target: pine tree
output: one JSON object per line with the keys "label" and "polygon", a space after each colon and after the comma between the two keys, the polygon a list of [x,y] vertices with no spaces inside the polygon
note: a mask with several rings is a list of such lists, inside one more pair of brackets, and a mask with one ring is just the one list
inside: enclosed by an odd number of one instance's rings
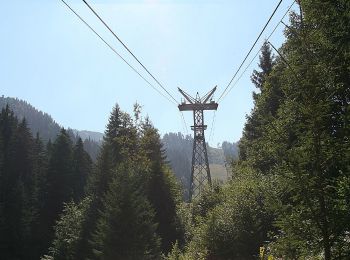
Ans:
{"label": "pine tree", "polygon": [[121,162],[129,158],[130,155],[136,155],[137,139],[137,133],[135,128],[129,115],[121,110],[118,104],[116,104],[111,113],[108,125],[107,125],[104,138],[99,157],[98,156],[96,170],[89,179],[88,184],[88,193],[92,194],[96,197],[102,197],[113,177],[113,173],[111,170]]}
{"label": "pine tree", "polygon": [[164,162],[165,158],[164,153],[158,132],[152,125],[148,118],[142,123],[142,136],[140,142],[142,151],[145,155],[150,164],[150,174],[146,192],[150,202],[155,211],[155,219],[158,224],[157,233],[161,239],[161,248],[164,253],[168,253],[171,249],[176,240],[182,240],[181,234],[177,228],[177,215],[176,210],[180,200],[180,193],[174,176],[170,175],[169,169]]}
{"label": "pine tree", "polygon": [[103,210],[104,205],[103,202],[107,192],[109,189],[115,174],[115,168],[121,163],[126,160],[130,160],[130,158],[137,155],[136,151],[137,143],[137,132],[129,115],[121,110],[118,104],[116,104],[111,113],[100,152],[97,160],[95,169],[89,177],[87,185],[86,192],[92,199],[90,208],[86,211],[87,217],[83,224],[82,239],[79,245],[83,253],[79,255],[79,259],[84,259],[87,257],[92,258],[96,257],[92,253],[89,242],[92,238],[92,235],[96,228],[99,212]]}
{"label": "pine tree", "polygon": [[115,259],[159,259],[160,255],[159,244],[159,239],[156,234],[156,225],[154,221],[154,213],[150,204],[144,195],[142,189],[140,191],[140,183],[138,178],[142,173],[139,168],[125,163],[123,166],[119,166],[109,189],[103,202],[104,208],[98,221],[97,228],[92,241],[93,250],[96,259],[112,260]]}
{"label": "pine tree", "polygon": [[90,157],[84,149],[84,146],[81,138],[78,138],[77,142],[73,150],[73,168],[74,166],[73,173],[74,177],[73,178],[74,180],[72,184],[73,193],[73,197],[76,202],[80,201],[84,194],[84,191],[89,174],[90,175],[92,168],[92,162]]}
{"label": "pine tree", "polygon": [[47,242],[50,242],[53,236],[53,227],[63,209],[63,203],[68,202],[72,199],[74,194],[72,184],[74,181],[73,154],[72,147],[72,143],[65,129],[61,129],[60,133],[55,141],[52,145],[48,168],[47,179],[47,187],[48,191],[47,195],[47,199],[44,212],[48,231],[48,235]]}
{"label": "pine tree", "polygon": [[14,154],[10,155],[14,159],[13,164],[15,167],[12,176],[16,171],[18,180],[15,190],[18,192],[20,202],[17,203],[21,205],[21,212],[17,212],[21,219],[20,223],[21,231],[21,240],[19,241],[22,245],[21,249],[17,248],[18,251],[22,253],[22,258],[35,259],[37,253],[33,247],[32,249],[32,241],[34,230],[34,225],[38,219],[39,210],[35,192],[37,188],[36,178],[34,170],[34,160],[35,156],[34,151],[34,141],[31,133],[24,118],[19,125],[12,144]]}
{"label": "pine tree", "polygon": [[271,72],[274,65],[274,55],[273,55],[269,44],[265,41],[261,49],[261,54],[259,58],[260,62],[258,65],[261,70],[261,71],[254,70],[251,79],[257,89],[258,88],[261,92],[263,89],[264,83]]}
{"label": "pine tree", "polygon": [[33,200],[37,206],[38,213],[38,217],[34,223],[33,221],[33,228],[32,236],[30,241],[29,246],[35,253],[34,254],[33,259],[37,259],[45,253],[47,249],[46,247],[47,243],[45,234],[47,233],[47,228],[48,228],[45,224],[46,221],[45,216],[45,205],[47,205],[47,199],[48,189],[47,184],[48,156],[44,145],[40,138],[38,132],[34,141],[34,147],[33,151],[34,157],[33,168],[34,176],[35,188],[32,195],[33,196]]}

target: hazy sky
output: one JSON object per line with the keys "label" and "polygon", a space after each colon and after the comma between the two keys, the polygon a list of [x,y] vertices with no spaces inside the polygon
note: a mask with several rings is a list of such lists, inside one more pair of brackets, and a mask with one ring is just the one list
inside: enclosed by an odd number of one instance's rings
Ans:
{"label": "hazy sky", "polygon": [[[184,127],[177,107],[153,90],[102,42],[59,0],[12,0],[2,1],[0,11],[0,95],[15,97],[26,100],[38,109],[48,113],[62,126],[81,130],[104,131],[111,110],[116,102],[127,112],[131,112],[135,101],[142,105],[144,114],[148,114],[160,133],[184,131]],[[203,95],[216,85],[219,86],[214,98],[218,98],[230,80],[279,0],[184,1],[167,1],[147,0],[143,1],[91,0],[89,2],[145,65],[179,102],[182,96],[176,91],[178,86],[194,96],[197,91]],[[214,145],[225,140],[238,141],[241,136],[246,116],[253,106],[252,95],[254,88],[249,78],[253,69],[257,67],[257,58],[246,73],[228,95],[220,102],[210,143]],[[114,47],[144,75],[147,76],[143,70],[99,22],[80,0],[65,0],[82,16]],[[284,0],[263,36],[252,53],[252,57],[260,47],[263,41],[276,25],[293,1]],[[280,25],[271,40],[278,47],[283,41],[283,26]],[[205,122],[209,126],[206,135],[208,142],[214,112],[205,112]],[[186,112],[185,116],[188,129],[193,124],[191,112]],[[283,21],[288,22],[288,16]]]}

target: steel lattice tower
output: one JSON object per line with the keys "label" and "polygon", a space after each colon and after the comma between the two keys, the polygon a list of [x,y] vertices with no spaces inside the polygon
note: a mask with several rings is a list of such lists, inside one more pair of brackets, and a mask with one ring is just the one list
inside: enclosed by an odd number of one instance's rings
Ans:
{"label": "steel lattice tower", "polygon": [[202,191],[204,186],[208,184],[211,185],[211,178],[206,145],[204,132],[208,126],[204,124],[204,110],[217,110],[218,104],[212,101],[212,97],[217,87],[215,87],[210,91],[202,98],[200,98],[198,92],[195,99],[179,88],[179,92],[183,95],[185,99],[178,107],[180,111],[193,111],[194,126],[190,126],[194,133],[193,151],[192,158],[192,165],[190,183],[190,190],[189,188],[190,196],[190,201],[194,197],[200,195]]}

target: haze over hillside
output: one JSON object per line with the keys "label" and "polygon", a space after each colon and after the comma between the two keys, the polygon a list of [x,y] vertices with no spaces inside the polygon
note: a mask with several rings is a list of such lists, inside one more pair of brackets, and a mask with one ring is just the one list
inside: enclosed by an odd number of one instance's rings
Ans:
{"label": "haze over hillside", "polygon": [[[29,128],[34,136],[38,133],[41,139],[45,142],[50,141],[48,140],[54,141],[59,133],[62,126],[58,123],[48,114],[44,112],[37,109],[27,102],[23,100],[16,98],[0,96],[0,109],[4,108],[7,104],[14,114],[21,121],[24,117],[27,122]],[[79,137],[83,139],[84,148],[95,162],[100,148],[103,134],[97,132],[87,131],[81,131],[73,129],[68,128],[68,133],[74,142]]]}
{"label": "haze over hillside", "polygon": [[[0,108],[4,107],[8,104],[11,110],[13,110],[15,115],[21,120],[25,118],[33,134],[39,133],[39,136],[46,142],[49,140],[53,141],[59,133],[62,126],[58,123],[48,114],[37,109],[26,101],[15,98],[1,96],[0,99]],[[166,153],[167,158],[174,173],[181,182],[186,193],[188,189],[191,170],[192,151],[193,139],[190,135],[186,136],[180,133],[168,133],[163,136],[162,140]],[[226,180],[227,176],[225,165],[227,160],[238,158],[238,144],[224,141],[221,146],[216,148],[208,146],[208,157],[213,179]],[[68,133],[74,141],[79,136],[84,141],[84,148],[89,154],[94,161],[96,161],[104,135],[103,133],[96,132],[85,130],[68,129]]]}
{"label": "haze over hillside", "polygon": [[[62,126],[57,122],[47,113],[39,110],[27,102],[18,98],[6,97],[5,98],[3,94],[0,98],[0,109],[4,107],[8,104],[10,108],[15,114],[19,120],[26,118],[29,127],[34,135],[39,132],[41,138],[45,141],[51,140],[55,139],[60,130],[64,126]],[[102,141],[103,135],[102,133],[84,130],[69,129],[75,134],[79,136],[84,140],[89,139],[99,143]]]}

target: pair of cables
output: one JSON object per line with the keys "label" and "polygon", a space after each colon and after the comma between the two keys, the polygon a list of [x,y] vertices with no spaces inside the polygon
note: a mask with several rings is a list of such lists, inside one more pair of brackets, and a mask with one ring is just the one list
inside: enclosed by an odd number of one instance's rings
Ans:
{"label": "pair of cables", "polygon": [[[150,71],[140,60],[111,28],[102,18],[92,7],[86,0],[82,0],[84,3],[91,11],[100,21],[112,34],[122,45],[127,51],[137,62],[147,73],[157,84],[165,93],[161,92],[158,88],[147,79],[134,67],[110,44],[81,16],[64,0],[61,0],[66,7],[82,22],[116,55],[133,71],[143,80],[147,83],[146,84],[157,92],[175,106],[179,105],[177,101],[174,97],[163,85]],[[182,112],[180,112],[183,123],[187,133],[188,134],[186,123],[184,116]]]}
{"label": "pair of cables", "polygon": [[[160,82],[150,71],[136,56],[130,49],[102,18],[91,6],[86,0],[82,0],[84,3],[102,23],[122,45],[141,66],[147,73],[167,95],[163,93],[153,84],[148,80],[134,67],[121,55],[94,29],[64,0],[60,0],[96,35],[96,36],[121,59],[125,63],[143,80],[147,83],[147,85],[156,91],[170,102],[176,106],[179,105],[177,101],[174,97]],[[246,61],[268,25],[278,9],[281,4],[283,0],[280,0],[273,12],[270,16],[260,33],[238,68],[222,93],[219,97],[218,102],[228,94],[237,83],[258,55],[259,51],[258,51],[248,64],[243,72],[236,81],[232,85],[232,83],[236,77]],[[295,0],[271,33],[267,38],[267,41],[271,37],[290,9],[295,2]],[[210,136],[211,139],[213,130],[216,114],[215,112],[213,118]],[[185,119],[181,111],[181,117],[183,121],[186,130],[187,130],[186,123]]]}
{"label": "pair of cables", "polygon": [[[258,50],[240,75],[237,79],[232,85],[232,83],[236,77],[246,61],[259,40],[270,22],[273,17],[280,6],[283,0],[280,0],[273,12],[270,16],[268,20],[261,31],[250,49],[243,60],[231,79],[222,93],[219,97],[218,102],[227,96],[227,95],[239,81],[246,72],[258,55],[260,51],[260,49]],[[293,5],[295,4],[296,0],[294,0],[290,6],[288,8],[282,17],[265,40],[270,44],[269,40],[271,37],[275,32],[281,23],[284,24],[283,20],[285,17],[289,12]],[[216,116],[216,114],[214,111],[209,139],[213,138],[214,134],[214,128]]]}

